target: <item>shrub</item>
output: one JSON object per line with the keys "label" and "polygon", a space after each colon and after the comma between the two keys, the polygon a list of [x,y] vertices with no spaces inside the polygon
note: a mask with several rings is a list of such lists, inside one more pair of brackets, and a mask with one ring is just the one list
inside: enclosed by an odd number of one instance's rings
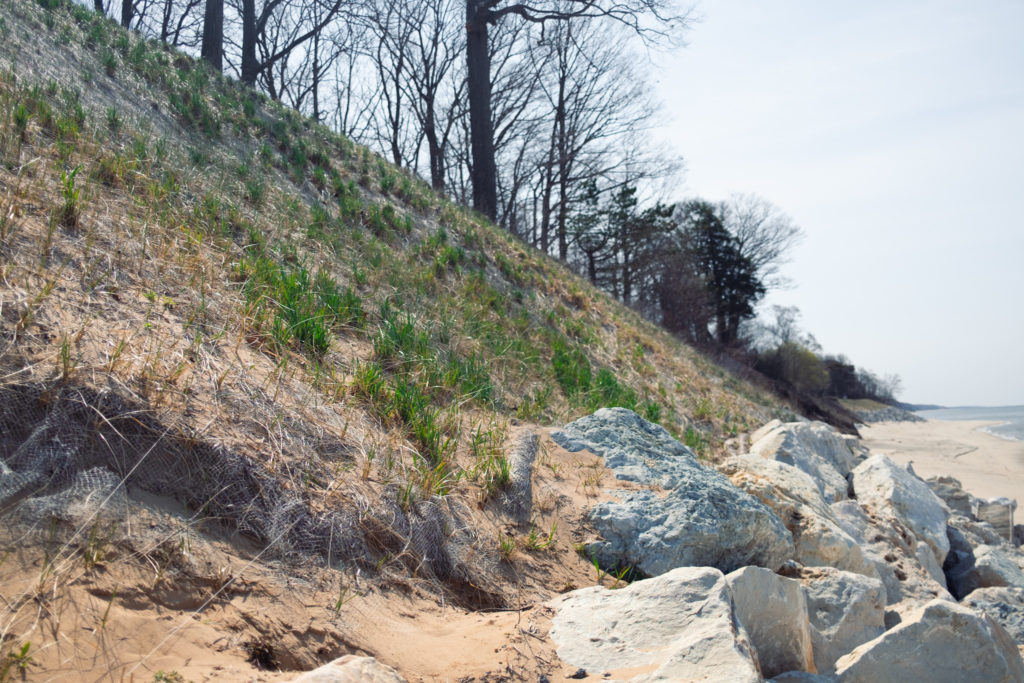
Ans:
{"label": "shrub", "polygon": [[79,207],[80,193],[74,182],[82,166],[77,166],[69,172],[65,171],[61,173],[63,204],[57,215],[58,223],[69,230],[77,227],[80,219],[80,211]]}

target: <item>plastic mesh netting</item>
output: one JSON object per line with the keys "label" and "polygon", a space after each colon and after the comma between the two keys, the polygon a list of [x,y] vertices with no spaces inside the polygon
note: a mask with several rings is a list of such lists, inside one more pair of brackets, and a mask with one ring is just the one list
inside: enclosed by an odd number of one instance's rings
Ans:
{"label": "plastic mesh netting", "polygon": [[455,499],[433,497],[400,507],[396,493],[385,491],[372,502],[350,499],[335,509],[316,512],[305,495],[251,458],[207,442],[187,438],[160,423],[149,413],[112,392],[77,386],[6,385],[0,388],[0,513],[7,519],[34,523],[49,515],[68,519],[80,505],[116,507],[137,490],[175,498],[208,521],[223,523],[260,545],[268,558],[320,557],[331,566],[359,561],[371,565],[382,553],[401,559],[411,573],[457,585],[475,585],[461,559],[475,543],[469,511]]}

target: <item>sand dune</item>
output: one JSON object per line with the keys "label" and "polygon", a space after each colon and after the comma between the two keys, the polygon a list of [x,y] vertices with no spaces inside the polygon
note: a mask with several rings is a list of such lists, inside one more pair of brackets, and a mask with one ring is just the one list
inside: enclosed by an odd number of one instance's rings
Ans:
{"label": "sand dune", "polygon": [[945,475],[959,479],[966,491],[980,498],[1007,497],[1024,504],[1024,442],[1006,440],[978,430],[998,423],[979,421],[929,421],[920,423],[900,422],[877,423],[863,427],[861,431],[864,443],[874,454],[883,453],[902,465],[912,461],[914,471],[922,477]]}

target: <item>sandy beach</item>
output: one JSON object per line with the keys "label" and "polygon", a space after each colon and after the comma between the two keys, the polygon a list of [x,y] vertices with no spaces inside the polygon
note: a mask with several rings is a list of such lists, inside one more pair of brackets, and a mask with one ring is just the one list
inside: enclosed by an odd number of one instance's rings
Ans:
{"label": "sandy beach", "polygon": [[930,420],[926,422],[887,422],[864,426],[860,430],[864,443],[874,454],[883,453],[902,465],[912,461],[914,471],[923,478],[934,476],[951,476],[960,480],[965,490],[979,498],[1004,497],[1015,499],[1024,506],[1024,442],[1006,440],[979,430],[998,423],[978,421],[942,421]]}

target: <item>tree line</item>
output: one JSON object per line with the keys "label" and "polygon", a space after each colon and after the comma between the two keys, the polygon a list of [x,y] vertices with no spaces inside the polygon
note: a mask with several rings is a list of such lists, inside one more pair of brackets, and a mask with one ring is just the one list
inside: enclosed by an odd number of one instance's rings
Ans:
{"label": "tree line", "polygon": [[[746,353],[748,363],[781,378],[787,341],[779,342],[774,362],[752,333],[755,307],[767,292],[786,283],[778,271],[802,233],[783,212],[759,196],[737,195],[718,203],[693,198],[674,204],[648,200],[660,181],[677,179],[683,159],[657,149],[649,134],[660,114],[647,73],[647,47],[679,45],[691,19],[670,0],[539,0],[529,3],[506,0],[93,0],[96,10],[117,17],[122,25],[200,56],[216,68],[377,151],[394,163],[427,178],[435,190],[472,206],[530,244],[570,265],[599,287],[695,345]],[[810,384],[820,387],[820,372]]]}
{"label": "tree line", "polygon": [[467,203],[505,227],[536,228],[541,242],[560,245],[560,258],[565,258],[564,234],[570,206],[586,179],[599,178],[603,187],[671,173],[674,163],[653,152],[639,133],[651,125],[656,110],[647,94],[643,47],[653,44],[675,44],[689,24],[689,16],[674,9],[674,0],[540,0],[531,3],[502,0],[93,0],[96,10],[118,17],[122,25],[199,55],[213,66],[384,154],[395,163],[429,178],[434,188]]}

